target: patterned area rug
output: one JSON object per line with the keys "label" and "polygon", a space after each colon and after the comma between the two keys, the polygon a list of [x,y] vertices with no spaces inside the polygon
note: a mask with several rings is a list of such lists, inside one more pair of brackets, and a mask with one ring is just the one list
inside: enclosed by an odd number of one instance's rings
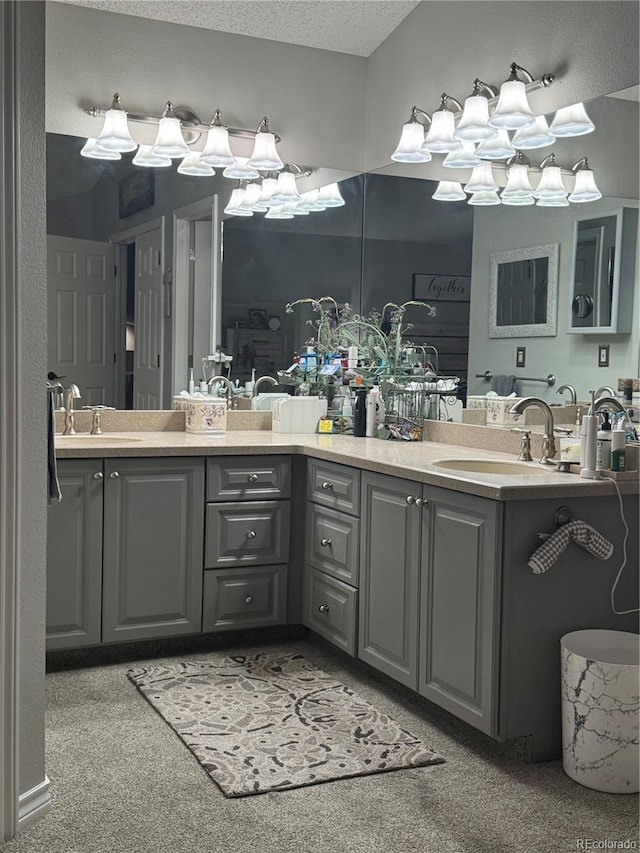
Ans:
{"label": "patterned area rug", "polygon": [[323,671],[313,667],[300,655],[260,655],[230,657],[213,664],[188,662],[167,666],[154,666],[129,671],[128,676],[154,708],[176,732],[227,797],[237,797],[305,786],[332,780],[441,763],[445,761],[404,728]]}

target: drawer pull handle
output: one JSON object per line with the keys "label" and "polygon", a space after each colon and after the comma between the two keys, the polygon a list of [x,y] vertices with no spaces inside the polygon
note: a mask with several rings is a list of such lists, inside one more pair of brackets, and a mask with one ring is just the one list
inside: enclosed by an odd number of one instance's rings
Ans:
{"label": "drawer pull handle", "polygon": [[254,483],[252,482],[257,482],[259,478],[257,473],[250,473],[248,477],[248,481]]}
{"label": "drawer pull handle", "polygon": [[93,479],[98,480],[102,480],[103,478],[103,473],[101,472],[97,472],[93,474]]}
{"label": "drawer pull handle", "polygon": [[248,595],[245,599],[245,603],[249,605],[253,603],[254,602],[254,598],[252,595]]}
{"label": "drawer pull handle", "polygon": [[419,508],[423,508],[428,505],[428,501],[420,498],[416,498],[415,503],[415,505]]}
{"label": "drawer pull handle", "polygon": [[252,530],[251,530],[247,532],[247,539],[252,539],[256,538],[256,532]]}
{"label": "drawer pull handle", "polygon": [[333,490],[334,486],[334,483],[330,481],[323,481],[321,485],[322,489],[329,491]]}
{"label": "drawer pull handle", "polygon": [[321,539],[321,546],[326,547],[330,547],[332,544],[332,540],[329,538],[325,538]]}
{"label": "drawer pull handle", "polygon": [[320,606],[319,604],[318,611],[321,613],[329,613],[329,609],[330,610],[329,606],[325,604],[321,604]]}
{"label": "drawer pull handle", "polygon": [[406,502],[408,505],[412,505],[416,502],[416,498],[414,496],[410,495],[409,494],[406,498]]}
{"label": "drawer pull handle", "polygon": [[116,471],[114,471],[109,474],[109,478],[114,480],[119,478],[119,473]]}

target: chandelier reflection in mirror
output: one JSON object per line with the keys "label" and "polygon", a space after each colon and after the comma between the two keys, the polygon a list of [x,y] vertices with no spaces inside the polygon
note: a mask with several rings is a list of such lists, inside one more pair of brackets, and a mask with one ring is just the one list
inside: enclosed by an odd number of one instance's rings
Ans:
{"label": "chandelier reflection in mirror", "polygon": [[[561,168],[554,153],[549,154],[536,166],[522,153],[554,145],[559,139],[590,134],[595,128],[582,103],[559,109],[549,125],[544,115],[535,116],[528,102],[528,92],[553,85],[556,75],[546,74],[537,80],[525,69],[513,61],[508,77],[498,90],[476,77],[473,90],[462,104],[446,92],[442,94],[438,108],[431,114],[416,106],[412,106],[408,122],[404,124],[400,140],[390,159],[403,163],[428,163],[435,154],[444,154],[443,167],[454,169],[472,169],[471,175],[464,186],[458,181],[440,181],[432,198],[443,201],[466,201],[472,205],[496,205],[560,207],[597,200],[603,196],[596,186],[594,174],[585,156],[569,168]],[[507,175],[506,185],[501,191],[495,172]],[[575,180],[571,190],[564,184],[567,177]]]}
{"label": "chandelier reflection in mirror", "polygon": [[[225,209],[225,213],[236,216],[251,216],[255,213],[264,213],[268,219],[290,219],[345,204],[336,182],[302,193],[298,192],[297,179],[310,176],[313,171],[282,162],[276,147],[281,138],[270,130],[268,117],[264,115],[255,131],[224,126],[220,110],[214,112],[209,125],[202,125],[197,116],[186,108],[176,108],[168,100],[160,117],[127,113],[122,107],[119,94],[115,92],[110,109],[106,110],[93,106],[84,111],[91,116],[105,118],[100,135],[88,139],[80,152],[82,156],[102,160],[120,160],[123,153],[134,152],[133,165],[144,168],[168,168],[178,159],[177,173],[197,177],[213,177],[220,168],[223,176],[238,182]],[[128,122],[157,125],[157,135],[153,145],[138,144],[131,135]],[[230,137],[252,139],[254,143],[251,157],[234,156],[230,146]],[[206,132],[205,144],[202,150],[192,148]]]}

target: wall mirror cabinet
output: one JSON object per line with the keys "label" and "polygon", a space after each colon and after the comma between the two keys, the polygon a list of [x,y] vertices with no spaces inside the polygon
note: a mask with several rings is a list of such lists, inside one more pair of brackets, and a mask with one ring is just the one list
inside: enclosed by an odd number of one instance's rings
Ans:
{"label": "wall mirror cabinet", "polygon": [[489,310],[489,338],[556,336],[558,268],[559,244],[548,244],[491,254],[490,269]]}
{"label": "wall mirror cabinet", "polygon": [[576,221],[573,262],[573,284],[569,332],[587,334],[614,334],[629,333],[632,327],[633,311],[633,295],[636,277],[635,269],[638,229],[638,209],[622,208],[595,217],[581,218]]}

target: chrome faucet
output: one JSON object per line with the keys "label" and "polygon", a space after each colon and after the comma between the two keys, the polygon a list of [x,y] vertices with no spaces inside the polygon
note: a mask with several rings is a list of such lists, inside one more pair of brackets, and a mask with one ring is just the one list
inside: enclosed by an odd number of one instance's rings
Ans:
{"label": "chrome faucet", "polygon": [[266,382],[273,386],[277,386],[278,382],[272,377],[268,375],[263,375],[265,376],[260,377],[255,381],[252,394],[253,397],[256,397],[258,392],[258,388],[261,383]]}
{"label": "chrome faucet", "polygon": [[615,399],[616,393],[610,386],[602,386],[595,391],[595,398],[596,400],[602,396],[600,395],[606,394]]}
{"label": "chrome faucet", "polygon": [[81,397],[78,386],[72,383],[65,390],[65,409],[64,428],[63,435],[76,435],[75,424],[75,413],[73,407],[73,400],[82,398]]}
{"label": "chrome faucet", "polygon": [[543,400],[533,397],[526,397],[517,402],[511,409],[509,413],[516,414],[522,414],[528,407],[533,406],[540,408],[543,412],[545,420],[545,432],[543,438],[541,464],[554,464],[553,458],[556,454],[554,431],[554,423],[553,412],[547,403]]}
{"label": "chrome faucet", "polygon": [[636,434],[635,425],[631,420],[628,412],[619,400],[612,396],[607,396],[605,395],[594,400],[593,408],[596,413],[603,409],[616,411],[622,413],[628,426],[631,430],[633,434]]}
{"label": "chrome faucet", "polygon": [[230,380],[226,377],[217,375],[211,378],[208,382],[208,386],[211,392],[215,385],[222,383],[226,387],[227,409],[236,409],[236,400],[234,392],[234,387]]}
{"label": "chrome faucet", "polygon": [[556,393],[559,394],[563,393],[564,391],[568,391],[570,395],[570,404],[575,405],[577,401],[577,396],[576,392],[575,387],[569,384],[564,384],[557,389]]}

